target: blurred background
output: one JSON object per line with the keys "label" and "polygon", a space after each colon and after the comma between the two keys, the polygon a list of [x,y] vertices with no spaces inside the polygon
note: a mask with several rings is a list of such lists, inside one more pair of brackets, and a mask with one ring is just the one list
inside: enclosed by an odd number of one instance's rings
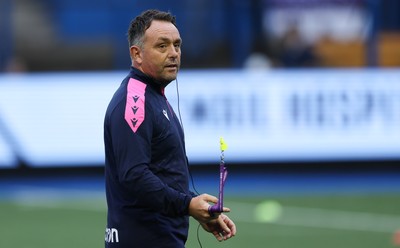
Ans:
{"label": "blurred background", "polygon": [[362,67],[371,66],[392,67],[399,66],[399,36],[400,22],[398,1],[390,0],[303,0],[296,1],[284,0],[262,0],[242,1],[238,0],[166,1],[126,1],[88,0],[84,1],[46,0],[31,1],[27,0],[1,0],[1,35],[2,39],[0,68],[4,71],[15,70],[39,71],[92,70],[115,70],[126,69],[129,60],[125,35],[130,21],[135,16],[147,8],[157,8],[170,11],[176,15],[183,42],[183,68],[240,68],[250,65],[253,60],[263,60],[266,66],[277,68],[300,67]]}
{"label": "blurred background", "polygon": [[232,209],[231,215],[238,227],[238,237],[220,244],[203,231],[196,233],[197,224],[192,222],[187,247],[199,247],[197,235],[205,247],[364,247],[400,247],[400,0],[229,0],[168,1],[102,0],[0,0],[0,221],[0,247],[102,247],[106,222],[106,208],[104,190],[103,120],[106,107],[114,92],[129,70],[130,62],[126,33],[131,20],[145,9],[153,8],[172,12],[176,17],[183,43],[179,84],[175,81],[169,85],[167,95],[176,112],[181,112],[193,179],[192,189],[218,195],[219,136],[223,136],[229,147],[225,154],[229,172],[226,187],[226,205]]}

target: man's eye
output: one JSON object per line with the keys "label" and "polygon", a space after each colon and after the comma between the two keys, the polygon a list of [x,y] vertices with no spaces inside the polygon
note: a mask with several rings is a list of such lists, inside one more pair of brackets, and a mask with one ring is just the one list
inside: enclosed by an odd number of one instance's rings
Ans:
{"label": "man's eye", "polygon": [[165,48],[167,46],[165,44],[161,44],[160,46],[159,44],[159,48]]}

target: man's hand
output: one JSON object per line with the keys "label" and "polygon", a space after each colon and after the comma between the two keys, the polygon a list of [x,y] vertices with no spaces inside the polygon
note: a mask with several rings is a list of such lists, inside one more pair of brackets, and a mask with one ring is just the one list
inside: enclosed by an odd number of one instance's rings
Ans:
{"label": "man's hand", "polygon": [[[208,211],[209,207],[211,206],[210,203],[216,204],[218,200],[219,199],[214,196],[206,194],[203,194],[193,198],[192,199],[189,205],[189,215],[191,216],[201,223],[206,223],[216,219],[220,217],[220,213],[216,213],[212,216],[211,217]],[[224,207],[222,212],[230,212],[229,208]]]}
{"label": "man's hand", "polygon": [[[218,241],[226,240],[236,235],[236,226],[232,220],[229,217],[222,213],[214,213],[211,217],[208,210],[210,206],[210,203],[216,204],[219,199],[215,197],[207,194],[202,194],[192,199],[189,205],[189,214],[197,220],[202,226],[204,230],[211,233],[215,236]],[[222,212],[230,212],[230,208],[224,207]]]}
{"label": "man's hand", "polygon": [[204,229],[208,232],[212,233],[216,238],[219,242],[220,241],[226,240],[236,235],[236,226],[232,220],[227,216],[223,214],[220,214],[217,219],[214,219],[206,223],[200,223]]}

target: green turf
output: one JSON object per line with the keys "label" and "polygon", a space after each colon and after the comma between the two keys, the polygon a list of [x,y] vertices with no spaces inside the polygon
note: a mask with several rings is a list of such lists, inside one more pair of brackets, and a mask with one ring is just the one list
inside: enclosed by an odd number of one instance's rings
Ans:
{"label": "green turf", "polygon": [[75,209],[66,207],[54,207],[22,205],[2,202],[0,205],[0,218],[1,222],[0,229],[1,236],[0,243],[0,247],[17,248],[49,248],[84,247],[103,247],[104,233],[105,224],[104,213],[97,211]]}
{"label": "green turf", "polygon": [[[336,248],[340,247],[359,248],[393,248],[393,233],[400,228],[400,196],[396,195],[360,196],[345,196],[285,197],[272,199],[250,198],[231,198],[226,200],[226,205],[232,208],[231,218],[235,220],[238,231],[236,238],[223,242],[219,242],[211,235],[200,229],[199,235],[204,248],[211,247],[247,248],[258,247],[285,248]],[[11,248],[85,248],[103,247],[105,220],[105,206],[102,200],[89,198],[84,200],[52,201],[48,199],[36,202],[28,201],[0,201],[0,247]],[[260,222],[255,214],[258,204],[266,200],[274,200],[282,206],[281,215],[273,222]],[[200,247],[197,240],[197,224],[192,218],[187,248]]]}

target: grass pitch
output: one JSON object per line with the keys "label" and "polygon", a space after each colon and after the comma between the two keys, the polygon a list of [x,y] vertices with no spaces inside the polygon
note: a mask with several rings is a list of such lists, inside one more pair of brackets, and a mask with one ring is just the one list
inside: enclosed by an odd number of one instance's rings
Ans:
{"label": "grass pitch", "polygon": [[[236,223],[238,231],[237,236],[227,241],[219,242],[210,234],[201,229],[198,234],[203,248],[212,247],[244,248],[249,247],[294,248],[335,248],[339,247],[364,248],[396,248],[395,233],[400,227],[400,196],[396,194],[365,195],[290,196],[269,198],[241,197],[226,199],[226,205],[233,210],[229,215]],[[63,199],[59,197],[40,198],[34,201],[32,197],[28,198],[4,199],[0,200],[0,247],[15,248],[61,248],[80,247],[85,248],[104,247],[104,235],[106,212],[105,199],[94,197]],[[197,222],[191,218],[189,238],[187,244],[187,248],[196,248],[200,247],[197,240]]]}

